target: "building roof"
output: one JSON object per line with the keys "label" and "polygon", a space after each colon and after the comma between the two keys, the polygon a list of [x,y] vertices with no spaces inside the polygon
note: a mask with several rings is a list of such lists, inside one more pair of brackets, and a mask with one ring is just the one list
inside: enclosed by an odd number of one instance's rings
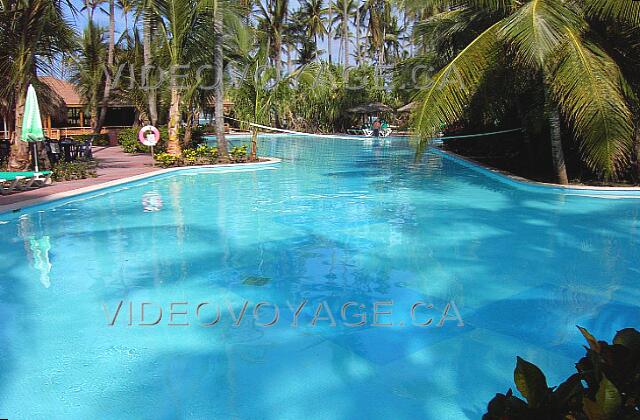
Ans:
{"label": "building roof", "polygon": [[67,81],[48,76],[43,76],[38,78],[50,87],[62,100],[67,107],[79,107],[85,105],[73,84]]}
{"label": "building roof", "polygon": [[347,112],[358,114],[369,114],[379,112],[394,112],[393,108],[390,107],[380,102],[372,102],[372,103],[360,105],[347,110]]}

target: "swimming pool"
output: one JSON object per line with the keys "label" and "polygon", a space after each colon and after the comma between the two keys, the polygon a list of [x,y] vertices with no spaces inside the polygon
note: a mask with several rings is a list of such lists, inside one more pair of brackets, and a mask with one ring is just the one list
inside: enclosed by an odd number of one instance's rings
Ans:
{"label": "swimming pool", "polygon": [[[583,340],[574,325],[584,326],[601,339],[610,340],[617,329],[638,325],[639,307],[640,201],[526,190],[500,182],[432,152],[416,163],[411,146],[403,138],[372,141],[277,136],[261,139],[259,153],[284,159],[281,163],[245,168],[203,169],[178,172],[33,209],[14,215],[0,215],[0,341],[0,417],[19,418],[377,418],[478,419],[494,394],[511,388],[516,354],[539,365],[553,386],[573,371],[573,364],[583,353]],[[141,305],[145,307],[145,323],[153,324],[162,308],[163,318],[155,325],[140,326]]]}

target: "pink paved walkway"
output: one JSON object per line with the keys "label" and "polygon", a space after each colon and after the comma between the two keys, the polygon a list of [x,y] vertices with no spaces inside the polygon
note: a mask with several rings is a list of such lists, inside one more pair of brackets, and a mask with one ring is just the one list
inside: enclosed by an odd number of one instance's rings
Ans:
{"label": "pink paved walkway", "polygon": [[0,196],[0,206],[13,204],[45,197],[53,194],[65,192],[85,187],[93,186],[107,182],[155,171],[160,169],[153,166],[153,160],[149,154],[125,154],[118,145],[112,147],[93,147],[94,158],[98,161],[97,178],[60,182],[54,182],[52,185],[32,190],[19,192],[4,196]]}

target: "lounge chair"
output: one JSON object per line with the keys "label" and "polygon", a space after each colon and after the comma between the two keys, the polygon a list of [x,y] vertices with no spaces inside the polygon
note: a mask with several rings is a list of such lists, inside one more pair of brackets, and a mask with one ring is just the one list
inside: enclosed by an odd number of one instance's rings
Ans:
{"label": "lounge chair", "polygon": [[17,190],[25,190],[29,188],[40,187],[51,183],[51,171],[43,171],[39,172],[0,172],[0,194],[5,195]]}

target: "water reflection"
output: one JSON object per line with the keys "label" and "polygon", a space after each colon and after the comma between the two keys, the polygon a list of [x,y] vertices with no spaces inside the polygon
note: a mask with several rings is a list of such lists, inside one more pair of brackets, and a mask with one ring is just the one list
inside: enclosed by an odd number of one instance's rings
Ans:
{"label": "water reflection", "polygon": [[[19,236],[24,240],[24,247],[31,267],[35,268],[40,274],[39,279],[40,283],[46,288],[51,287],[50,274],[52,267],[50,258],[51,244],[50,236],[43,233],[46,231],[43,227],[42,212],[39,212],[32,216],[26,215],[20,218],[19,229]],[[36,219],[34,222],[32,218]]]}

